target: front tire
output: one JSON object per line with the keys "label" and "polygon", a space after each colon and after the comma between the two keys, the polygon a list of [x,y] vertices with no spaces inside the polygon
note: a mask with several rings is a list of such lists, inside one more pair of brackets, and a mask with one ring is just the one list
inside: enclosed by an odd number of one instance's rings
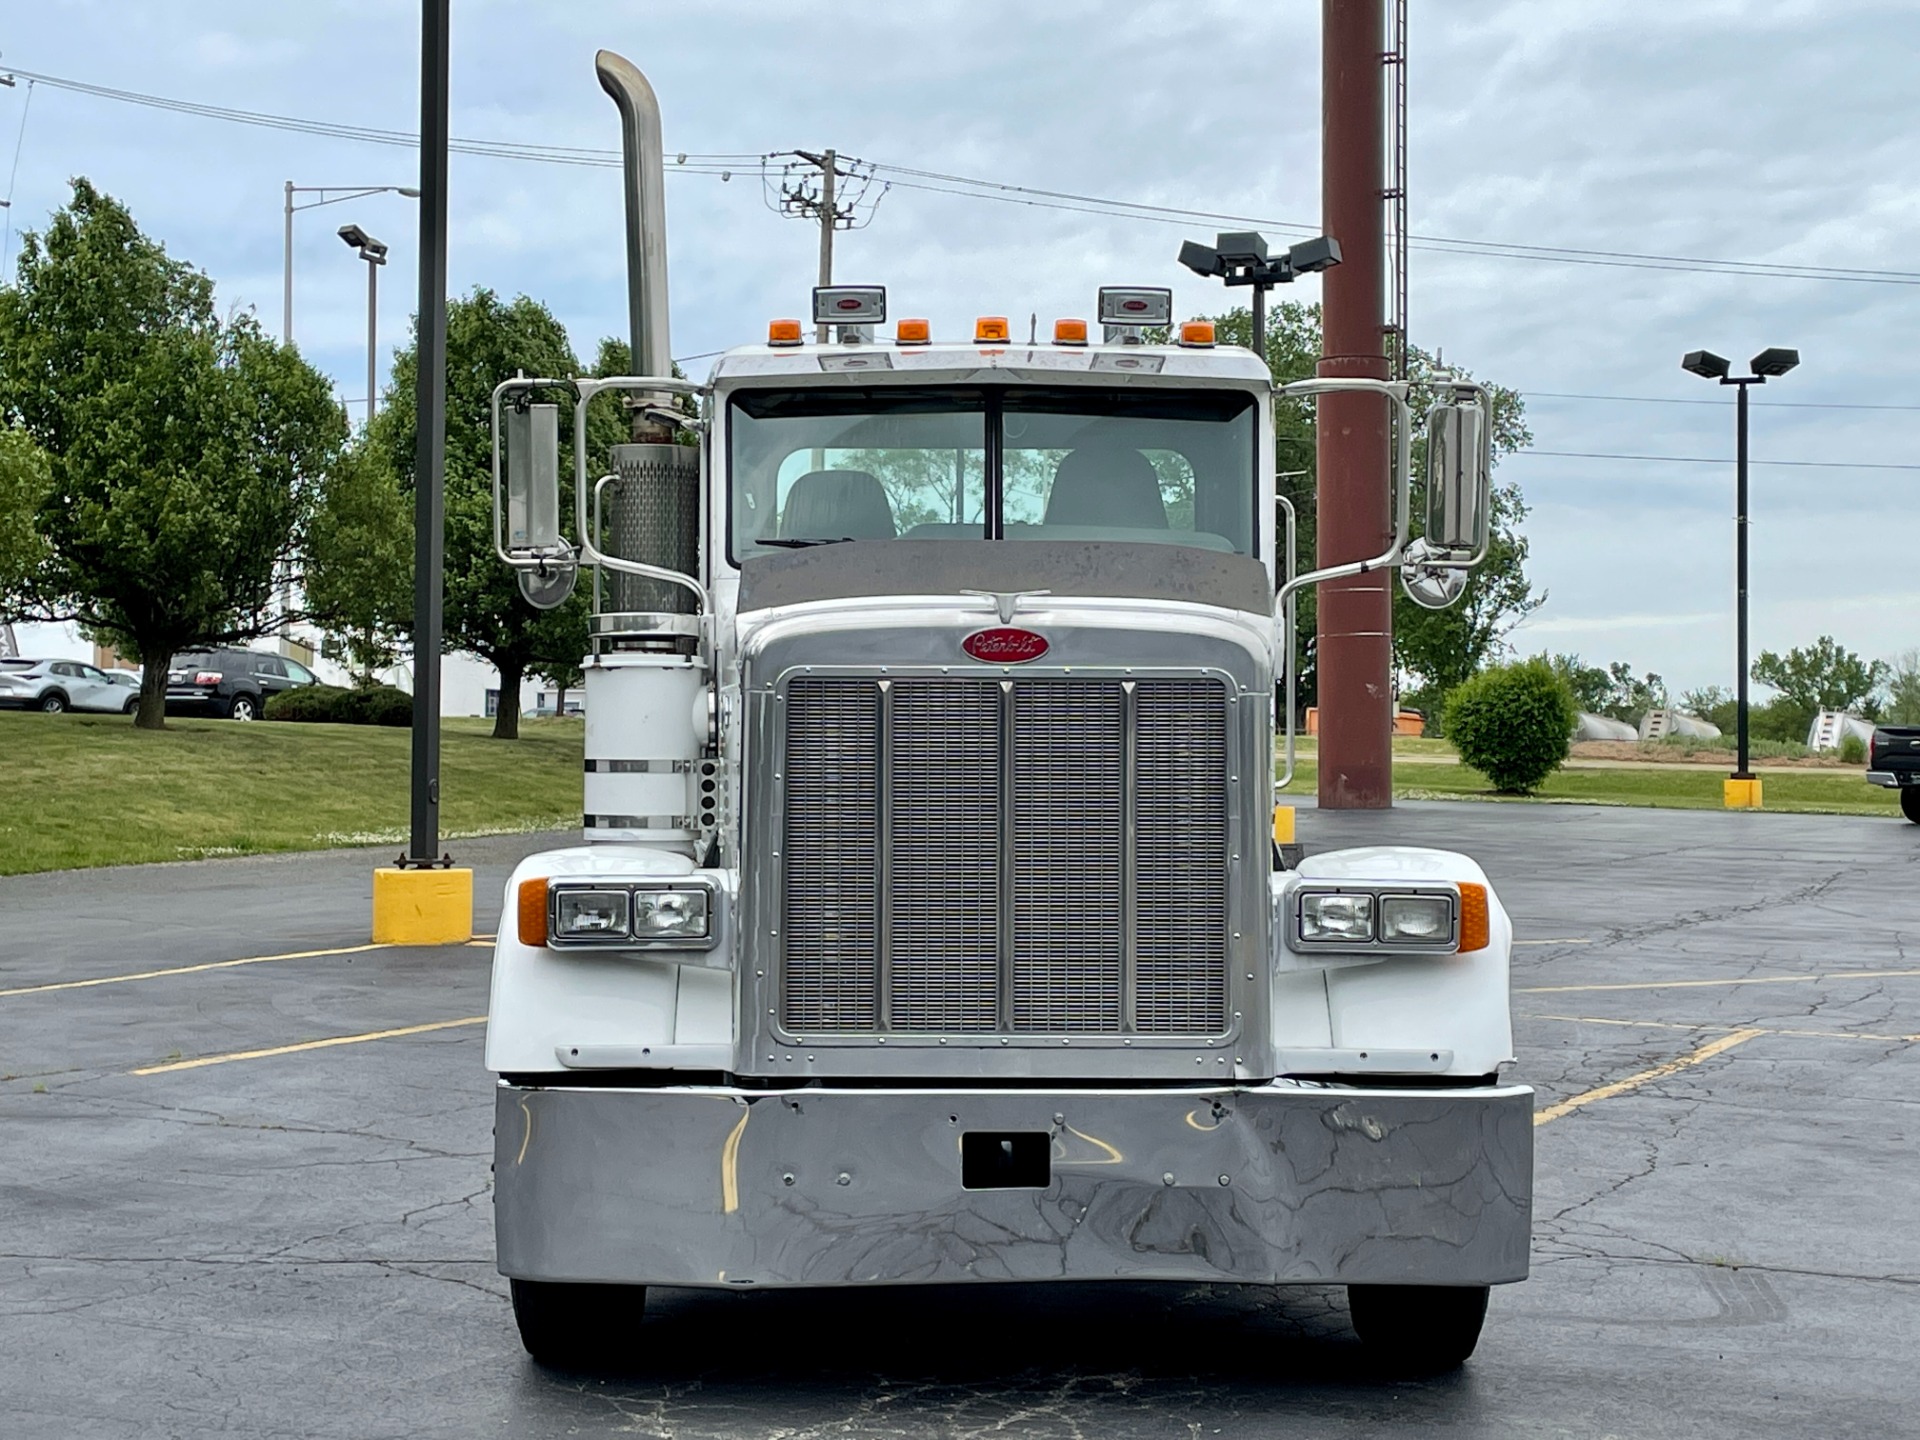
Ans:
{"label": "front tire", "polygon": [[644,1312],[646,1289],[642,1286],[548,1282],[512,1279],[510,1285],[514,1314],[525,1349],[539,1365],[558,1368],[588,1368],[628,1359],[638,1351],[635,1332]]}
{"label": "front tire", "polygon": [[258,718],[258,703],[251,695],[241,694],[234,697],[230,703],[229,716],[233,721],[250,722]]}
{"label": "front tire", "polygon": [[1458,1368],[1475,1350],[1486,1314],[1489,1286],[1349,1285],[1348,1294],[1351,1323],[1370,1354],[1390,1368],[1406,1373],[1435,1374]]}
{"label": "front tire", "polygon": [[62,693],[55,690],[46,694],[41,698],[38,707],[43,713],[56,714],[65,712],[69,707],[67,697]]}
{"label": "front tire", "polygon": [[1902,812],[1907,819],[1920,825],[1920,784],[1903,786],[1899,791]]}
{"label": "front tire", "polygon": [[140,701],[136,698],[127,701],[123,708],[122,713],[129,716],[137,715]]}

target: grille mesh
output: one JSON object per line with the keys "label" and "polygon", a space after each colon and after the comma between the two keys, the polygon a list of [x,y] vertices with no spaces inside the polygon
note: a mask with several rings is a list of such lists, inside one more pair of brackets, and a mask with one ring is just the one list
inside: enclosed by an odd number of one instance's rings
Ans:
{"label": "grille mesh", "polygon": [[[1131,727],[1127,691],[1119,681],[1031,678],[1009,684],[979,680],[804,677],[789,682],[786,707],[782,1016],[791,1031],[946,1033],[1217,1034],[1227,1027],[1228,828],[1226,691],[1214,680],[1143,679],[1134,686]],[[1132,811],[1133,874],[1128,874],[1128,809]],[[1128,934],[1134,955],[1129,1005]]]}

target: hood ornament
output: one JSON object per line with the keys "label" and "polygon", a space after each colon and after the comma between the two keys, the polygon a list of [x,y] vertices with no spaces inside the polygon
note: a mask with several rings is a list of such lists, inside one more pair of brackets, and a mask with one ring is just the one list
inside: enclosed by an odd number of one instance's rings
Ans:
{"label": "hood ornament", "polygon": [[1003,625],[1011,623],[1023,599],[1037,598],[1052,595],[1052,590],[1001,592],[978,590],[964,590],[958,593],[968,596],[991,601]]}

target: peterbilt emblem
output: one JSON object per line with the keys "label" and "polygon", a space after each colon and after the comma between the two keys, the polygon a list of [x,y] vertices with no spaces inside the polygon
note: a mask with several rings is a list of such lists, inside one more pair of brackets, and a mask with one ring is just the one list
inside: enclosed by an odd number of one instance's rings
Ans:
{"label": "peterbilt emblem", "polygon": [[986,663],[1007,664],[1025,663],[1039,658],[1049,651],[1049,642],[1044,636],[1028,630],[1010,627],[994,627],[972,633],[962,640],[962,649],[972,658]]}

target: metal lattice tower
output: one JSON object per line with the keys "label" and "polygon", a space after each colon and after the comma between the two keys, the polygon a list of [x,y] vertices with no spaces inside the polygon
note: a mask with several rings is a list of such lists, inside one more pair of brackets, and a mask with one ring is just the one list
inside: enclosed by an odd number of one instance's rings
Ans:
{"label": "metal lattice tower", "polygon": [[1387,103],[1387,172],[1383,192],[1389,291],[1385,329],[1388,355],[1394,379],[1406,379],[1409,365],[1408,338],[1407,148],[1408,138],[1407,65],[1408,0],[1388,0],[1388,36],[1382,62],[1387,69],[1385,90]]}

